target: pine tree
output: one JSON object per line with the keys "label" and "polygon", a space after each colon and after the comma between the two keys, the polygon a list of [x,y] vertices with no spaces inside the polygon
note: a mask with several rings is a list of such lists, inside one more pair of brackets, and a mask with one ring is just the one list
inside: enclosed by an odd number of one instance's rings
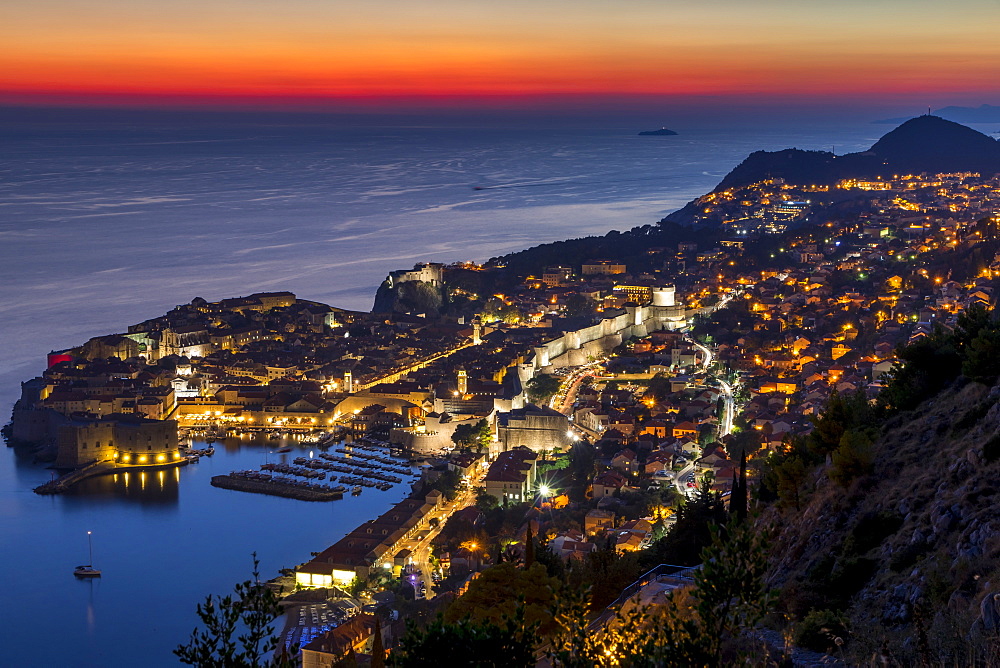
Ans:
{"label": "pine tree", "polygon": [[385,650],[384,652],[381,630],[381,619],[376,615],[371,654],[372,659],[370,664],[371,668],[385,668]]}
{"label": "pine tree", "polygon": [[530,525],[530,522],[526,531],[525,541],[524,564],[525,568],[529,568],[535,561],[535,549],[534,540]]}
{"label": "pine tree", "polygon": [[205,628],[193,630],[188,644],[177,646],[173,651],[182,663],[198,666],[234,666],[286,668],[296,664],[289,656],[298,654],[298,646],[280,649],[271,659],[264,658],[280,647],[280,638],[275,632],[273,623],[282,613],[277,595],[260,581],[259,561],[253,552],[252,579],[236,585],[233,594],[222,597],[208,596],[203,604],[197,604],[197,614]]}
{"label": "pine tree", "polygon": [[729,510],[737,522],[741,522],[746,518],[747,512],[748,492],[746,475],[747,457],[746,449],[741,454],[739,477],[735,484],[731,493]]}

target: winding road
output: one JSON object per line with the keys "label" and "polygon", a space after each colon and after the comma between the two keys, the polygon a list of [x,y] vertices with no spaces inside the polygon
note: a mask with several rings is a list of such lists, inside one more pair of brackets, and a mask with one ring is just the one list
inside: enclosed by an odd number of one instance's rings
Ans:
{"label": "winding road", "polygon": [[[728,382],[712,375],[712,378],[719,386],[722,391],[724,400],[724,415],[720,417],[719,428],[719,438],[729,435],[732,431],[735,403],[733,397],[733,388]],[[699,343],[692,338],[687,338],[688,341],[703,354],[704,358],[702,365],[703,370],[707,375],[709,372],[709,368],[713,360],[713,353],[709,348]]]}

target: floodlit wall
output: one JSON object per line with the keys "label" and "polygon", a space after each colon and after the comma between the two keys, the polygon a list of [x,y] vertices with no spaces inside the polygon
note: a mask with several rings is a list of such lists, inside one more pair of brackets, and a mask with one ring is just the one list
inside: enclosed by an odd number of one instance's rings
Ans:
{"label": "floodlit wall", "polygon": [[561,336],[535,348],[534,372],[549,366],[559,367],[583,365],[591,358],[602,356],[621,344],[625,340],[634,336],[643,337],[654,331],[666,329],[681,329],[686,323],[684,308],[675,306],[628,306],[622,313],[602,320],[598,323],[579,330],[565,333]]}

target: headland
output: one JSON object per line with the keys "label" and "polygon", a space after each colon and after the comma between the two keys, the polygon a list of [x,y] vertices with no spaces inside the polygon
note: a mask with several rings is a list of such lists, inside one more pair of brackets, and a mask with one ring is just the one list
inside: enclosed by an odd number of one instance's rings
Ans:
{"label": "headland", "polygon": [[[845,414],[865,421],[872,406],[901,429],[907,414],[964,374],[984,387],[996,383],[994,307],[1000,263],[1000,164],[995,140],[928,116],[892,132],[864,153],[847,156],[777,153],[752,156],[707,194],[658,225],[541,246],[479,264],[423,264],[387,275],[371,313],[344,311],[285,292],[183,304],[161,316],[50,355],[47,371],[24,385],[9,435],[48,448],[58,464],[87,467],[173,457],[181,430],[342,433],[379,441],[377,446],[428,460],[410,497],[292,570],[298,587],[386,590],[400,574],[456,592],[455,616],[463,612],[462,592],[483,593],[476,575],[486,567],[529,562],[541,535],[555,573],[563,562],[593,563],[597,552],[621,565],[622,576],[590,602],[597,611],[647,589],[639,559],[691,567],[699,561],[707,522],[747,513],[748,478],[774,517],[789,520],[786,540],[810,569],[773,559],[796,615],[807,618],[809,604],[822,594],[855,619],[907,629],[913,619],[893,613],[895,596],[923,555],[958,544],[971,559],[991,549],[994,533],[961,524],[973,515],[967,493],[998,459],[993,441],[951,465],[965,492],[935,479],[936,488],[959,499],[947,509],[932,499],[933,536],[922,531],[918,548],[901,546],[919,523],[909,499],[854,515],[865,502],[854,492],[893,470],[895,452],[874,446],[882,425],[844,426]],[[995,395],[972,388],[973,406],[953,425],[938,420],[904,443],[910,449],[995,419]],[[804,549],[812,534],[782,515],[805,507],[834,534],[849,525],[851,535],[822,554]],[[255,479],[273,493],[273,479],[223,476],[212,483],[246,489]],[[832,571],[842,589],[833,591],[808,573]],[[677,510],[699,503],[708,509],[701,518]],[[976,596],[990,594],[972,579],[961,586]],[[953,603],[975,612],[972,597]],[[303,461],[300,478],[318,469]],[[605,583],[590,572],[583,585]],[[841,508],[839,526],[827,507]]]}

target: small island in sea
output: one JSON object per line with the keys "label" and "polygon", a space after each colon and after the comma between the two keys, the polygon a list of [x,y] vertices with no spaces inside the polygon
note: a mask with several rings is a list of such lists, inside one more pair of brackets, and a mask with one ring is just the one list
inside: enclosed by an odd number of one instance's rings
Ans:
{"label": "small island in sea", "polygon": [[675,136],[679,134],[675,131],[663,127],[657,130],[642,131],[637,134],[640,136]]}

